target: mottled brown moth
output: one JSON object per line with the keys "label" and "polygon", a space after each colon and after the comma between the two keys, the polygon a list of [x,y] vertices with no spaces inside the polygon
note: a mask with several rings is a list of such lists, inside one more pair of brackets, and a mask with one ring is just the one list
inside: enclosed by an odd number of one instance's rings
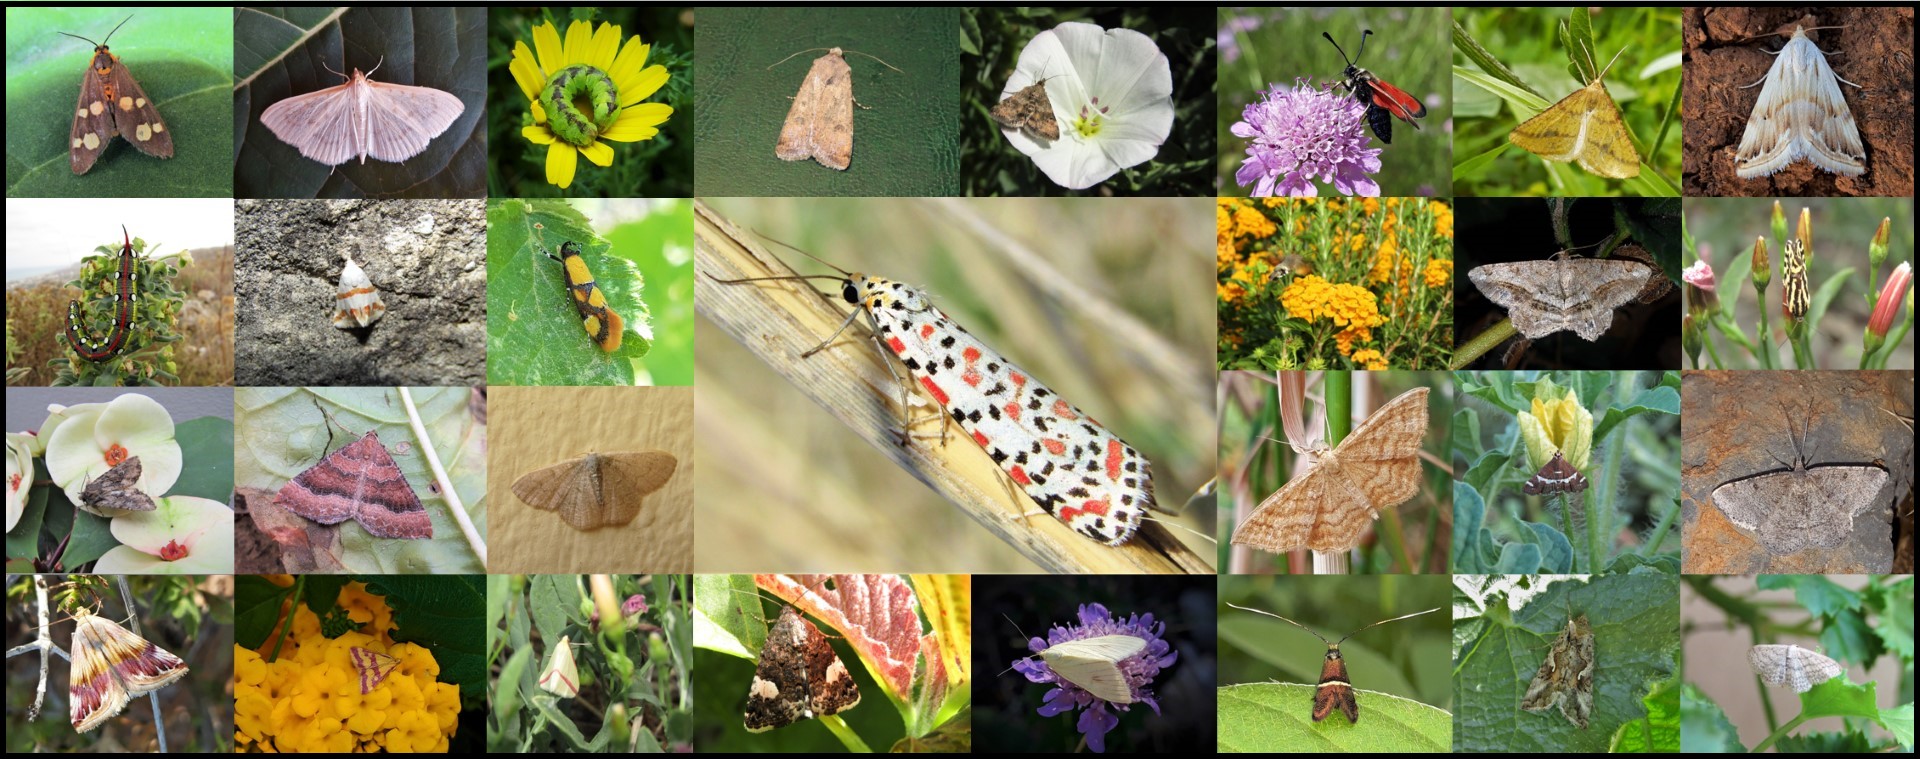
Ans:
{"label": "mottled brown moth", "polygon": [[[82,82],[70,136],[70,161],[73,174],[86,174],[115,136],[126,137],[138,150],[155,157],[164,159],[173,157],[174,147],[165,123],[152,102],[118,56],[111,53],[106,41],[98,43],[77,35],[58,32],[94,45],[94,52]],[[129,20],[130,16],[108,34],[107,39]]]}
{"label": "mottled brown moth", "polygon": [[1440,607],[1375,622],[1358,629],[1337,641],[1329,641],[1304,625],[1277,614],[1227,603],[1230,607],[1265,615],[1284,621],[1310,633],[1327,645],[1321,676],[1313,698],[1312,719],[1317,722],[1329,716],[1336,708],[1347,717],[1349,723],[1357,723],[1358,709],[1355,692],[1351,686],[1339,647],[1346,640],[1363,631],[1379,625],[1439,611]]}
{"label": "mottled brown moth", "polygon": [[1546,658],[1527,687],[1520,705],[1523,710],[1538,712],[1557,706],[1569,722],[1581,729],[1588,728],[1593,705],[1594,640],[1592,630],[1584,614],[1569,620],[1565,629],[1557,635],[1550,647]]}

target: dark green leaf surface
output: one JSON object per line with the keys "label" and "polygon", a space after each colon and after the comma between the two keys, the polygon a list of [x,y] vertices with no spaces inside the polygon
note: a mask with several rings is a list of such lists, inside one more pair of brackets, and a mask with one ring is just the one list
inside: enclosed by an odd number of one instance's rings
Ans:
{"label": "dark green leaf surface", "polygon": [[1452,716],[1445,711],[1423,703],[1363,689],[1355,689],[1362,719],[1350,725],[1343,716],[1337,714],[1315,723],[1310,717],[1315,685],[1264,683],[1224,686],[1216,691],[1219,713],[1218,750],[1222,752],[1405,753],[1444,753],[1450,751],[1453,739]]}
{"label": "dark green leaf surface", "polygon": [[1740,741],[1737,729],[1732,725],[1721,708],[1708,695],[1692,684],[1686,684],[1681,690],[1681,751],[1688,753],[1744,753],[1748,750]]}
{"label": "dark green leaf surface", "polygon": [[[486,83],[485,8],[357,7],[351,9],[254,7],[234,9],[231,22],[237,82],[230,95],[235,149],[231,152],[232,193],[240,198],[484,197],[487,145],[484,123]],[[355,68],[370,74],[375,82],[436,88],[458,97],[465,107],[461,115],[420,154],[399,164],[370,159],[330,167],[306,158],[259,122],[260,114],[276,102],[343,84]]]}
{"label": "dark green leaf surface", "polygon": [[174,437],[182,449],[183,466],[179,477],[166,495],[184,495],[205,498],[221,503],[229,503],[233,492],[233,465],[234,427],[230,420],[214,417],[202,417],[177,424]]}
{"label": "dark green leaf surface", "polygon": [[[1651,684],[1673,676],[1679,644],[1677,586],[1673,576],[1649,573],[1597,577],[1588,583],[1558,582],[1528,603],[1511,620],[1488,625],[1455,654],[1456,750],[1471,752],[1598,752],[1607,750],[1613,733],[1623,724],[1647,716],[1643,700]],[[1570,615],[1587,615],[1595,638],[1594,706],[1588,729],[1580,730],[1555,709],[1530,713],[1519,708],[1522,695]]]}
{"label": "dark green leaf surface", "polygon": [[1680,688],[1679,677],[1660,682],[1643,700],[1647,713],[1646,717],[1623,724],[1616,732],[1610,750],[1614,753],[1675,753],[1681,748]]}
{"label": "dark green leaf surface", "polygon": [[[139,10],[117,7],[70,6],[8,9],[6,20],[6,107],[7,185],[9,197],[232,197],[231,154],[232,26],[227,8],[151,8]],[[65,32],[100,41],[131,16],[107,44],[159,110],[174,136],[175,156],[165,160],[144,155],[121,138],[112,141],[88,174],[73,175],[68,151],[74,108],[92,52],[87,43],[57,34]]]}

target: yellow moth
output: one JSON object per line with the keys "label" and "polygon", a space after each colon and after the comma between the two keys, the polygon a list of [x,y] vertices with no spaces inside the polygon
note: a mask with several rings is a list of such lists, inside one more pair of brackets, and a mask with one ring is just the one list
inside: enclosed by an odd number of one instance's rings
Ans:
{"label": "yellow moth", "polygon": [[1063,642],[1038,653],[1054,673],[1103,700],[1118,704],[1130,704],[1134,700],[1125,677],[1118,664],[1146,648],[1146,640],[1136,636],[1114,634]]}
{"label": "yellow moth", "polygon": [[1792,38],[1780,51],[1763,80],[1764,84],[1748,121],[1736,155],[1736,176],[1746,180],[1772,174],[1803,158],[1819,168],[1840,175],[1857,176],[1865,172],[1865,155],[1857,127],[1838,85],[1839,81],[1860,87],[1837,76],[1822,51],[1807,38],[1804,27],[1797,26]]}
{"label": "yellow moth", "polygon": [[558,644],[550,654],[546,668],[538,681],[540,688],[563,698],[572,698],[578,695],[578,679],[576,666],[568,637],[562,635]]}
{"label": "yellow moth", "polygon": [[464,104],[457,96],[434,88],[375,82],[356,68],[342,85],[284,99],[269,106],[259,117],[262,124],[309,159],[328,165],[339,165],[357,157],[363,165],[369,156],[381,161],[401,162],[420,154],[464,112]]}
{"label": "yellow moth", "polygon": [[1638,176],[1640,159],[1615,103],[1603,84],[1604,76],[1621,54],[1617,54],[1594,80],[1513,129],[1508,136],[1510,142],[1546,160],[1564,162],[1574,161],[1592,174],[1618,179]]}

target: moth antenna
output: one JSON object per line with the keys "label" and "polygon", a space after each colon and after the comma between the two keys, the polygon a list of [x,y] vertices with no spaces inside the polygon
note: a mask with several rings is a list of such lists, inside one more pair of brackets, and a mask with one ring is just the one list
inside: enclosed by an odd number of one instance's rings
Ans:
{"label": "moth antenna", "polygon": [[132,15],[131,14],[114,28],[100,44],[105,45],[117,31],[120,28],[131,19]]}
{"label": "moth antenna", "polygon": [[[1327,31],[1323,31],[1322,36],[1336,47],[1336,49],[1341,55],[1347,66],[1352,67],[1354,64],[1354,60],[1347,57],[1343,50]],[[1365,36],[1363,33],[1363,44]]]}
{"label": "moth antenna", "polygon": [[[1340,643],[1363,631],[1372,627],[1390,622],[1402,620],[1438,611],[1443,607],[1436,607],[1430,609],[1376,622],[1354,631],[1347,636],[1342,638]],[[1338,645],[1338,642],[1332,645]]]}
{"label": "moth antenna", "polygon": [[1273,617],[1289,623],[1306,631],[1313,635],[1324,643],[1330,646],[1337,646],[1337,643],[1330,642],[1316,632],[1302,624],[1277,614],[1247,607],[1241,607],[1228,601],[1227,605],[1233,608]]}
{"label": "moth antenna", "polygon": [[322,60],[321,66],[327,71],[343,78],[343,79],[347,78],[347,75],[339,71],[334,70],[323,61]]}
{"label": "moth antenna", "polygon": [[826,51],[831,48],[813,48],[795,52],[787,57],[782,59],[774,64],[769,65],[765,70],[769,70],[774,67],[786,62],[799,55],[811,52]]}
{"label": "moth antenna", "polygon": [[842,50],[845,52],[866,56],[899,73],[906,75],[906,72],[875,56],[860,51],[850,50]]}
{"label": "moth antenna", "polygon": [[1217,538],[1185,526],[1169,521],[1160,519],[1145,515],[1140,515],[1142,520],[1158,523],[1164,526],[1185,531],[1217,546]]}
{"label": "moth antenna", "polygon": [[793,245],[760,233],[756,229],[755,233],[764,239],[782,246],[794,251],[834,270],[844,276],[851,276],[852,272],[843,269]]}
{"label": "moth antenna", "polygon": [[1369,29],[1363,29],[1362,42],[1361,42],[1354,58],[1355,62],[1362,58],[1364,53],[1364,47],[1367,41],[1367,39],[1373,32]]}
{"label": "moth antenna", "polygon": [[67,36],[87,42],[91,46],[96,48],[101,44],[81,36],[69,33],[56,31],[57,34]]}
{"label": "moth antenna", "polygon": [[384,54],[378,60],[375,67],[364,74],[369,77],[383,65],[384,59]]}
{"label": "moth antenna", "polygon": [[1599,75],[1595,78],[1598,80],[1603,80],[1605,75],[1624,52],[1626,48],[1623,46],[1610,61],[1608,65],[1600,71]]}

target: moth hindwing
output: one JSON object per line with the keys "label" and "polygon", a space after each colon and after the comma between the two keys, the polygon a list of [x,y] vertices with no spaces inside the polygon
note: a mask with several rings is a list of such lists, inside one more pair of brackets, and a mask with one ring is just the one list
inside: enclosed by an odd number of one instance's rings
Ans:
{"label": "moth hindwing", "polygon": [[73,174],[87,174],[115,136],[124,137],[143,153],[163,159],[173,157],[174,151],[171,134],[153,103],[119,58],[111,52],[106,41],[95,43],[85,38],[61,32],[94,45],[94,50],[81,84],[70,135],[70,163]]}

